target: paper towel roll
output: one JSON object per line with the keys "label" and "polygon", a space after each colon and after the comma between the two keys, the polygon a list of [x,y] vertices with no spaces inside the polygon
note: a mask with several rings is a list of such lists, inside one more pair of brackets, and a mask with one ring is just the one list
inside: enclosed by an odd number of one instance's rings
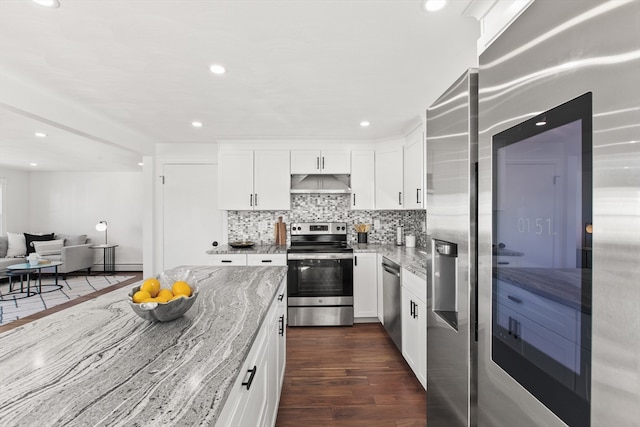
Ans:
{"label": "paper towel roll", "polygon": [[396,244],[398,245],[402,245],[402,227],[397,227],[397,231]]}

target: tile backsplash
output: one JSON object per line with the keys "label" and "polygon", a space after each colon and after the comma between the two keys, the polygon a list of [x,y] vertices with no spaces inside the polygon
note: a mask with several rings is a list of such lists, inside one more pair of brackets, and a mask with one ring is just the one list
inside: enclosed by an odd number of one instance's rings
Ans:
{"label": "tile backsplash", "polygon": [[[291,194],[291,211],[228,211],[228,235],[229,241],[240,240],[251,240],[257,243],[268,244],[274,244],[274,225],[281,215],[287,226],[292,222],[346,222],[349,226],[348,242],[356,243],[357,235],[354,229],[355,224],[362,223],[370,224],[370,231],[368,237],[368,243],[376,243],[391,244],[395,243],[397,226],[403,227],[403,235],[416,235],[416,246],[425,246],[427,241],[427,233],[422,231],[426,225],[426,210],[388,210],[384,211],[374,210],[350,210],[350,196],[346,194]],[[380,221],[380,227],[374,227],[374,221]],[[289,230],[287,230],[287,238],[289,241]]]}

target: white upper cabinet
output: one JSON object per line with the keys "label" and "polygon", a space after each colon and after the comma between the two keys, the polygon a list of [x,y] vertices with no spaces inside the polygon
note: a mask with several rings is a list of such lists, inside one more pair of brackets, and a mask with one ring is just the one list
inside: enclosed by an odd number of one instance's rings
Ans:
{"label": "white upper cabinet", "polygon": [[291,150],[291,174],[350,174],[350,154],[348,150]]}
{"label": "white upper cabinet", "polygon": [[425,199],[424,184],[426,180],[424,169],[425,160],[425,149],[424,134],[421,126],[407,136],[404,151],[404,209],[426,209]]}
{"label": "white upper cabinet", "polygon": [[352,191],[350,205],[352,210],[373,210],[375,206],[375,154],[374,150],[351,150],[351,185]]}
{"label": "white upper cabinet", "polygon": [[220,166],[220,177],[221,209],[228,210],[290,210],[290,192],[289,151],[285,150],[244,150],[242,151],[223,151],[219,152]]}
{"label": "white upper cabinet", "polygon": [[290,210],[290,188],[291,180],[289,168],[290,162],[289,151],[285,150],[257,150],[254,154],[254,210]]}
{"label": "white upper cabinet", "polygon": [[391,144],[387,144],[383,147],[377,148],[375,158],[375,181],[376,185],[375,200],[376,209],[381,210],[394,210],[403,209],[404,205],[403,182],[403,149],[402,140],[397,143]]}

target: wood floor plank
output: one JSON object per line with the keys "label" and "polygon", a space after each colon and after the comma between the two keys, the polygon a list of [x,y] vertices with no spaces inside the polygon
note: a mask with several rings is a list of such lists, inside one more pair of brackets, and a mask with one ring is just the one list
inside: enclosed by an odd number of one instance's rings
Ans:
{"label": "wood floor plank", "polygon": [[413,427],[426,425],[426,393],[400,353],[380,324],[357,324],[352,327],[295,327],[287,329],[287,364],[276,427],[302,426],[377,427]]}

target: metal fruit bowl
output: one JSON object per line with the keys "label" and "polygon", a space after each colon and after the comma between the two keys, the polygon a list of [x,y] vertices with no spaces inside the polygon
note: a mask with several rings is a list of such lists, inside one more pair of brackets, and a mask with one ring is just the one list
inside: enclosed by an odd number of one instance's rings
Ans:
{"label": "metal fruit bowl", "polygon": [[140,290],[141,285],[135,286],[128,295],[129,299],[129,303],[135,313],[144,319],[153,322],[165,322],[177,319],[185,314],[191,307],[197,298],[199,290],[196,283],[195,276],[191,270],[173,270],[172,271],[164,272],[157,276],[161,284],[161,287],[171,289],[172,285],[175,281],[182,280],[188,283],[192,289],[192,293],[190,297],[181,298],[165,303],[150,302],[146,303],[134,303],[131,298],[135,293]]}

